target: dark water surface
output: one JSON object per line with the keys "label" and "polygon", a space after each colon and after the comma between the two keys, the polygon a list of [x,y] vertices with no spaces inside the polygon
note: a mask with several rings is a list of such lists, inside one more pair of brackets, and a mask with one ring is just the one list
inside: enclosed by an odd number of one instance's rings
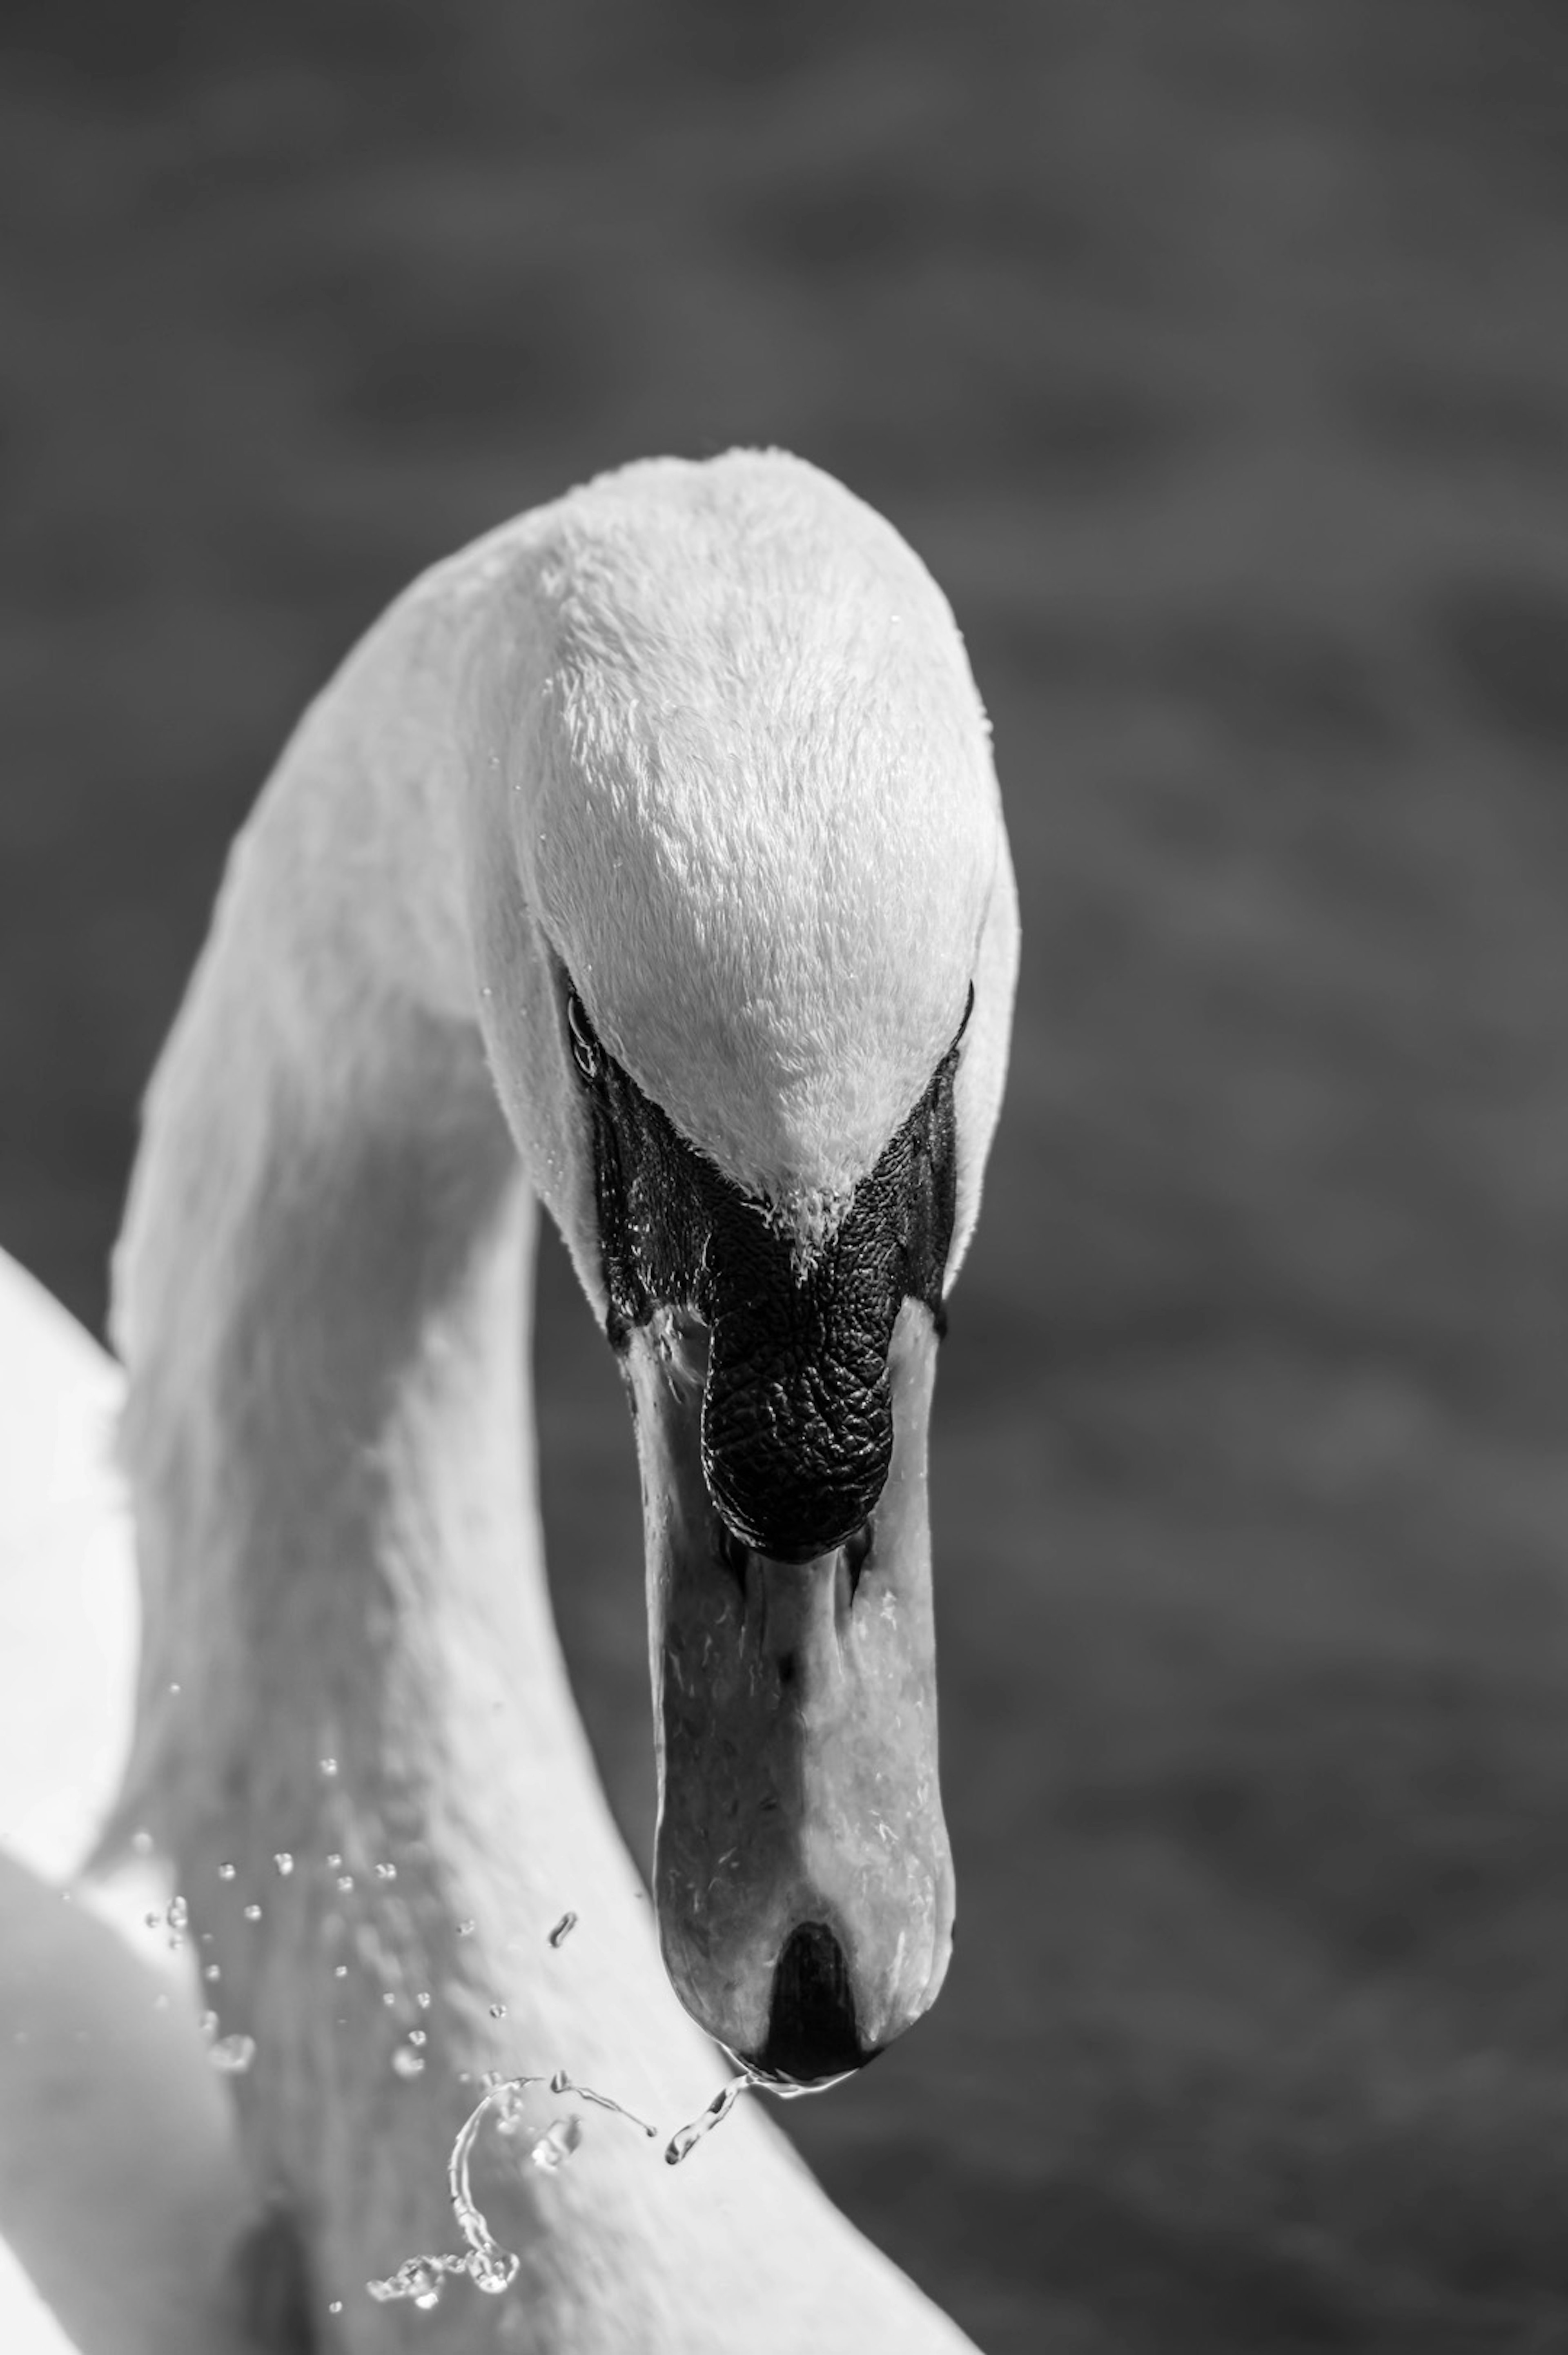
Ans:
{"label": "dark water surface", "polygon": [[[141,1085],[197,943],[224,847],[298,708],[355,634],[420,566],[496,519],[630,455],[781,442],[837,471],[900,523],[950,591],[992,709],[1028,925],[1017,1060],[982,1231],[955,1302],[935,1443],[945,1775],[960,1871],[959,1948],[936,2015],[856,2085],[787,2117],[835,2196],[997,2355],[1551,2350],[1568,2344],[1568,1683],[1563,1611],[1568,1266],[1568,16],[1541,0],[1187,0],[742,6],[476,0],[148,0],[130,10],[11,2],[0,30],[0,1241],[96,1322]],[[614,1376],[552,1249],[540,1332],[549,1534],[565,1634],[618,1809],[645,1848],[650,1777],[634,1469]]]}

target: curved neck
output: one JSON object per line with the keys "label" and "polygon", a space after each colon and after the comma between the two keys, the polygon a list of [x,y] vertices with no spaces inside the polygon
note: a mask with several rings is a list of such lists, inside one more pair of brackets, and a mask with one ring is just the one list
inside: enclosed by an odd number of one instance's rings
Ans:
{"label": "curved neck", "polygon": [[[211,940],[154,1085],[117,1274],[117,1326],[130,1376],[123,1447],[133,1493],[145,1611],[138,1727],[117,1829],[148,1826],[170,1853],[221,2031],[254,2037],[259,2057],[235,2087],[256,2191],[307,2219],[312,2296],[343,2296],[345,2344],[389,2327],[362,2287],[413,2254],[453,2245],[444,2158],[485,2072],[571,2074],[673,2126],[711,2093],[717,2063],[680,2018],[657,1966],[641,1888],[605,1810],[564,1675],[544,1582],[534,1487],[528,1350],[533,1206],[453,963],[402,955],[418,939],[404,887],[424,893],[423,942],[447,922],[462,875],[444,832],[389,773],[378,783],[317,724],[293,748],[235,858]],[[540,2316],[572,2312],[592,2200],[624,2205],[626,2169],[648,2155],[614,2122],[557,2184],[513,2169],[496,2190],[496,2227],[528,2252],[518,2292]],[[496,2303],[453,2294],[470,2334]],[[581,1926],[559,1951],[548,1933],[569,1908]]]}

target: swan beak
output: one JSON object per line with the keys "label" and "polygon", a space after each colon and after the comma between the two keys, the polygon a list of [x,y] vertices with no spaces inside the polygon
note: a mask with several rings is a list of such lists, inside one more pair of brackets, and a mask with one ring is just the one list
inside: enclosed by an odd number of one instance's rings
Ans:
{"label": "swan beak", "polygon": [[684,1380],[645,1337],[629,1352],[643,1478],[660,1796],[654,1891],[666,1966],[686,2009],[746,2067],[784,2085],[816,2085],[862,2065],[930,2008],[946,1973],[952,1937],[955,1880],[938,1788],[936,1692],[925,1452],[937,1342],[929,1310],[910,1300],[901,1311],[889,1359],[894,1426],[891,1470],[870,1521],[843,1546],[803,1562],[774,1560],[741,1547],[720,1522],[701,1476],[700,1380]]}

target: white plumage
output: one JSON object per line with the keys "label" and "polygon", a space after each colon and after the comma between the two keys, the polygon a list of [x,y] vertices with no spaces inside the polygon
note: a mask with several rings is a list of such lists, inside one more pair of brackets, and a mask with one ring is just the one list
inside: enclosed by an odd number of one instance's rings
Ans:
{"label": "white plumage", "polygon": [[[707,465],[631,468],[496,534],[424,578],[368,635],[303,721],[232,859],[211,938],[155,1082],[116,1276],[115,1337],[132,1373],[124,1433],[145,1614],[132,1759],[103,1853],[132,1858],[141,1830],[174,1860],[221,2025],[256,2038],[234,2138],[189,2013],[118,1948],[80,1998],[124,2067],[72,2064],[60,2100],[91,2126],[37,2177],[16,2243],[89,2354],[133,2355],[178,2339],[181,2298],[222,2355],[201,2265],[173,2284],[166,2247],[221,2254],[238,2215],[281,2204],[304,2252],[293,2318],[323,2350],[525,2350],[612,2355],[955,2350],[960,2335],[841,2220],[750,2105],[685,2168],[597,2120],[571,2164],[548,2179],[497,2168],[488,2196],[522,2272],[504,2299],[457,2286],[432,2314],[370,2304],[363,2285],[416,2251],[450,2245],[443,2159],[483,2072],[560,2066],[672,2127],[713,2094],[716,2057],[677,2007],[657,1961],[643,1892],[603,1806],[549,1625],[528,1451],[528,1273],[535,1199],[557,1217],[594,1309],[603,1310],[592,1188],[560,1021],[561,962],[624,1065],[722,1169],[816,1232],[910,1107],[976,989],[958,1083],[958,1262],[972,1222],[1003,1073],[1017,945],[1012,885],[981,712],[944,601],[889,526],[796,460],[740,453]],[[1,1657],[8,1699],[44,1694],[0,1784],[14,1853],[58,1876],[75,1839],[101,1820],[132,1671],[124,1525],[101,1449],[114,1373],[46,1305],[16,1295],[0,1332],[0,1367],[57,1436],[27,1448],[11,1515],[0,1609],[26,1614]],[[119,2187],[157,2258],[128,2260],[121,2337],[98,2337],[59,2285],[103,2280]],[[85,2231],[69,2181],[86,2151],[116,2148],[132,2087],[168,2108],[146,2140],[168,2163],[100,2167]],[[50,2140],[51,2081],[23,2079],[0,2112],[1,2189]],[[52,1975],[34,1936],[38,1883],[4,1900],[7,1948],[35,1955],[27,2004]],[[91,1929],[53,1898],[65,2018]],[[569,1906],[581,1927],[557,1950],[546,1932]],[[425,2066],[393,2066],[417,2026]]]}

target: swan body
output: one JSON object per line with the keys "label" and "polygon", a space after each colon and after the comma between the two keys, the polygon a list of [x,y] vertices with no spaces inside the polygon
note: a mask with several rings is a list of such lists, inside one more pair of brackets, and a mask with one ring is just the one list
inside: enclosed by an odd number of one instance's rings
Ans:
{"label": "swan body", "polygon": [[[363,2284],[452,2239],[442,2160],[486,2072],[569,2074],[665,2126],[696,2115],[714,2092],[715,2053],[677,2003],[766,2073],[807,2083],[883,2043],[932,1999],[945,1965],[953,1887],[936,1791],[923,1444],[940,1299],[967,1241],[1003,1080],[1017,917],[982,717],[945,603],[891,528],[816,471],[776,453],[630,468],[517,522],[425,576],[370,633],[304,719],[234,852],[210,939],[154,1082],[116,1270],[114,1334],[129,1376],[123,1436],[144,1613],[134,1732],[102,1859],[143,1834],[172,1862],[221,2030],[254,2040],[255,2065],[231,2082],[251,2224],[230,2274],[257,2344],[280,2350],[954,2350],[961,2336],[837,2215],[752,2104],[683,2168],[598,2112],[571,2165],[548,2174],[481,2152],[481,2204],[521,2267],[505,2297],[457,2284],[433,2312],[368,2302]],[[603,1806],[559,1657],[539,1558],[527,1356],[532,1224],[544,1203],[627,1373],[643,1473],[662,1792],[657,1923]]]}
{"label": "swan body", "polygon": [[229,2105],[203,2050],[185,1959],[145,1931],[144,1911],[167,1900],[152,1876],[124,1876],[113,1889],[84,1885],[77,1871],[113,1799],[130,1729],[137,1616],[131,1529],[111,1456],[123,1382],[111,1360],[17,1264],[0,1252],[0,2348],[21,2355],[240,2355],[224,2277],[229,2251],[247,2222],[248,2199]]}

